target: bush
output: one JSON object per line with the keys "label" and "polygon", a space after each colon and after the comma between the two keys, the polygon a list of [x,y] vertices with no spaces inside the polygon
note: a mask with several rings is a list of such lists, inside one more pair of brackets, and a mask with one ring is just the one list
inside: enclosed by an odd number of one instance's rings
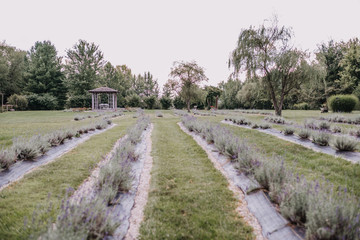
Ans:
{"label": "bush", "polygon": [[13,94],[8,99],[9,104],[16,106],[14,107],[20,110],[25,110],[28,106],[28,101],[26,97],[21,95]]}
{"label": "bush", "polygon": [[293,109],[296,110],[309,110],[310,108],[308,103],[302,102],[303,103],[294,104]]}
{"label": "bush", "polygon": [[284,135],[293,135],[295,131],[294,128],[288,127],[286,127],[283,131]]}
{"label": "bush", "polygon": [[136,94],[131,94],[133,95],[130,95],[126,97],[127,103],[129,107],[139,107],[141,102],[141,98]]}
{"label": "bush", "polygon": [[69,98],[67,101],[66,106],[69,108],[90,108],[92,103],[91,97],[90,94],[85,94],[87,95],[77,95],[69,97]]}
{"label": "bush", "polygon": [[166,110],[170,108],[172,104],[172,102],[171,98],[164,96],[160,99],[161,106],[163,110],[164,109]]}
{"label": "bush", "polygon": [[158,117],[163,117],[163,116],[162,112],[158,111],[156,113],[157,118]]}
{"label": "bush", "polygon": [[309,138],[311,134],[310,130],[306,129],[307,128],[303,128],[299,130],[298,134],[301,139],[307,139]]}
{"label": "bush", "polygon": [[146,105],[146,108],[149,109],[153,109],[157,99],[156,96],[152,95],[153,96],[146,97],[145,96],[144,101]]}
{"label": "bush", "polygon": [[15,163],[16,159],[16,154],[14,150],[12,149],[3,149],[1,150],[0,151],[0,167],[3,169],[9,169],[10,166]]}
{"label": "bush", "polygon": [[356,96],[352,95],[332,95],[328,100],[328,105],[333,112],[352,112],[357,104],[358,104],[359,100]]}
{"label": "bush", "polygon": [[338,151],[356,151],[358,143],[359,142],[354,139],[349,138],[351,137],[341,136],[340,137],[336,137],[334,141],[333,142],[333,147]]}
{"label": "bush", "polygon": [[186,107],[186,106],[185,102],[180,98],[182,97],[177,96],[176,98],[175,96],[173,103],[175,108],[178,109],[182,109]]}
{"label": "bush", "polygon": [[350,135],[356,137],[360,138],[360,128],[356,129],[351,129],[349,133]]}
{"label": "bush", "polygon": [[321,131],[317,132],[314,131],[312,134],[312,142],[318,145],[323,146],[327,146],[329,145],[330,135],[328,133],[324,132]]}
{"label": "bush", "polygon": [[46,94],[40,95],[36,94],[32,94],[27,96],[28,104],[28,108],[31,110],[53,110],[58,109],[58,103],[57,98],[47,93]]}
{"label": "bush", "polygon": [[37,143],[24,138],[16,138],[13,142],[13,146],[18,160],[33,160],[39,156],[41,154],[38,148]]}
{"label": "bush", "polygon": [[270,129],[271,127],[271,125],[267,123],[262,123],[258,126],[262,129]]}

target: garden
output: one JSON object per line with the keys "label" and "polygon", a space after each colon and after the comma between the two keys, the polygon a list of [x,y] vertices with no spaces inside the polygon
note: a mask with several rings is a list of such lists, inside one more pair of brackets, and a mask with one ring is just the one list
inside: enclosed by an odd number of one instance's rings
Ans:
{"label": "garden", "polygon": [[[351,119],[356,119],[358,113],[321,115],[316,111],[284,111],[283,117],[277,117],[268,112],[238,110],[196,111],[190,114],[182,110],[137,110],[105,114],[81,113],[83,120],[77,120],[79,113],[54,111],[50,112],[8,112],[1,116],[1,135],[8,136],[4,141],[0,156],[2,163],[0,173],[0,235],[4,239],[103,239],[111,236],[116,239],[161,239],[165,238],[228,239],[359,239],[359,199],[360,195],[359,136],[349,134],[359,128]],[[316,134],[329,134],[328,144],[320,144],[314,139]],[[28,129],[25,136],[19,132],[11,132],[7,129],[14,123],[21,129]],[[327,151],[323,152],[303,144],[305,142]],[[341,153],[350,153],[353,158],[349,159]],[[338,127],[342,131],[332,131]]]}

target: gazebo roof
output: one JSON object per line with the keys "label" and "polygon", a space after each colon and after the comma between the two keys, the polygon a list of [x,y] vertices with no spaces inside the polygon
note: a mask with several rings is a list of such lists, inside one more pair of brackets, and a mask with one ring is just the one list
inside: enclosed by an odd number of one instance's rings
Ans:
{"label": "gazebo roof", "polygon": [[117,93],[118,91],[114,89],[107,87],[101,87],[94,89],[88,91],[91,93]]}

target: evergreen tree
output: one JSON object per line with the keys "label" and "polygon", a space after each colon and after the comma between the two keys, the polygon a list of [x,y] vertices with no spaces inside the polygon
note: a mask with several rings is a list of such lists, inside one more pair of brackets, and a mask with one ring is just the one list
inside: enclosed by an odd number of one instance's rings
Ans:
{"label": "evergreen tree", "polygon": [[28,92],[37,94],[41,96],[47,93],[56,98],[58,106],[55,108],[60,109],[64,108],[66,100],[66,88],[64,82],[64,75],[62,69],[61,58],[57,56],[57,52],[55,46],[49,41],[45,41],[41,42],[36,42],[29,52],[28,57],[27,67],[25,76],[27,81],[27,85],[26,88]]}

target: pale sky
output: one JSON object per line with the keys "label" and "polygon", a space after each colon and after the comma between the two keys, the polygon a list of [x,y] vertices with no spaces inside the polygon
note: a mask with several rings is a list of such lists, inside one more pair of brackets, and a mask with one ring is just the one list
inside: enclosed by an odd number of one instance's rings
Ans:
{"label": "pale sky", "polygon": [[338,41],[360,36],[360,0],[304,0],[300,1],[280,0],[261,0],[256,1],[228,0],[217,1],[211,0],[155,0],[138,0],[126,1],[104,0],[100,1],[88,0],[1,0],[0,29],[0,41],[4,41],[8,44],[24,50],[29,50],[36,41],[50,40],[56,47],[60,56],[65,56],[66,49],[70,49],[80,39],[97,44],[103,52],[106,60],[115,65],[121,65],[126,64],[136,74],[150,71],[162,86],[167,80],[170,69],[174,61],[190,61],[194,60],[201,66],[205,68],[205,73],[209,79],[208,84],[216,86],[220,82],[227,79],[230,73],[227,63],[230,52],[234,49],[241,29],[247,28],[251,25],[257,26],[270,17],[277,13],[280,24],[292,27],[295,34],[294,40],[296,47],[313,52],[321,42],[326,42],[331,39]]}

